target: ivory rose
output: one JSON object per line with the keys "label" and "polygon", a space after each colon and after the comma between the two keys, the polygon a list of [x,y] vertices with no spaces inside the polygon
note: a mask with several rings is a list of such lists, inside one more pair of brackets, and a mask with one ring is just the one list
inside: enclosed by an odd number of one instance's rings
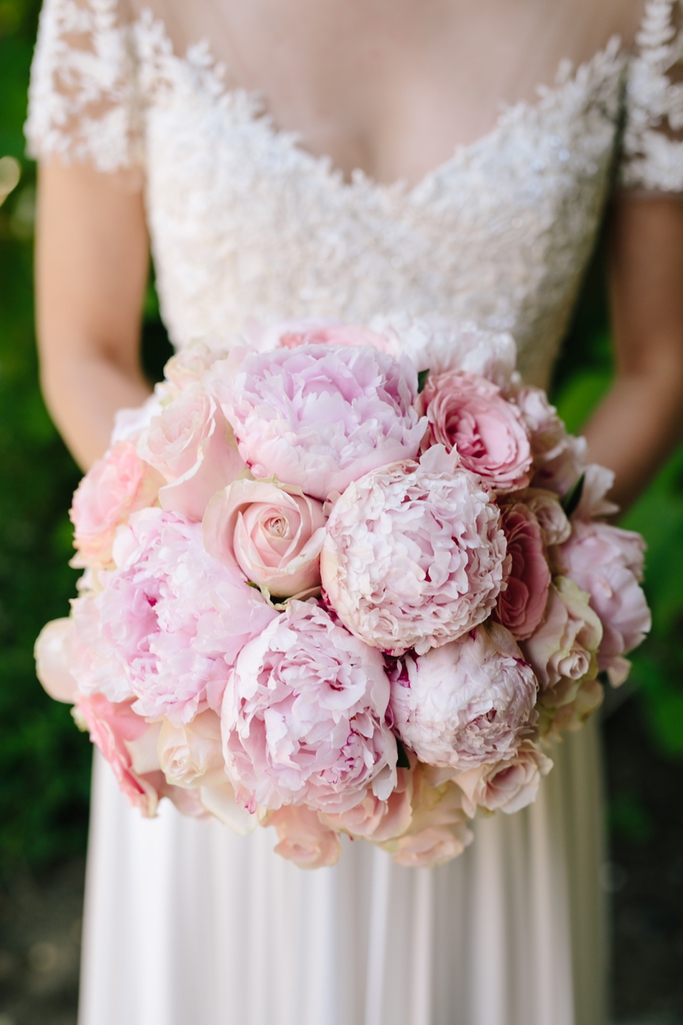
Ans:
{"label": "ivory rose", "polygon": [[62,618],[50,622],[43,628],[36,641],[34,652],[38,679],[48,694],[55,700],[71,704],[76,701],[78,689],[77,682],[71,671],[71,654],[69,642],[74,628],[73,618]]}
{"label": "ivory rose", "polygon": [[344,625],[365,642],[398,656],[413,647],[419,653],[454,640],[488,617],[504,582],[506,547],[497,506],[475,476],[457,466],[457,456],[447,455],[442,446],[434,446],[416,463],[398,463],[374,471],[350,485],[331,511],[321,558],[321,577],[328,598]]}
{"label": "ivory rose", "polygon": [[643,591],[639,584],[643,574],[645,543],[639,534],[621,529],[606,523],[576,521],[572,536],[561,548],[561,558],[566,572],[590,597],[591,606],[600,617],[604,631],[598,655],[599,668],[607,672],[613,685],[621,684],[628,674],[629,664],[624,655],[640,644],[651,627],[651,617]]}
{"label": "ivory rose", "polygon": [[582,681],[597,675],[596,654],[602,638],[602,626],[600,620],[589,604],[589,595],[578,587],[574,581],[566,577],[556,578],[550,591],[545,619],[534,635],[523,644],[522,649],[533,668],[541,687],[540,701],[550,706],[561,705],[573,701]]}
{"label": "ivory rose", "polygon": [[188,787],[221,785],[227,782],[222,752],[220,720],[217,714],[210,709],[193,718],[192,722],[183,726],[175,726],[168,720],[163,721],[158,741],[158,756],[161,769],[170,784],[180,787]]}
{"label": "ivory rose", "polygon": [[274,849],[276,853],[304,868],[312,869],[331,866],[337,862],[341,853],[341,843],[337,832],[324,824],[318,814],[305,807],[290,805],[270,813],[266,821],[268,826],[274,826],[278,834],[279,842]]}
{"label": "ivory rose", "polygon": [[459,370],[438,375],[429,374],[419,401],[419,408],[427,417],[429,424],[427,439],[431,444],[443,444],[447,451],[456,450],[464,467],[477,474],[500,494],[521,489],[529,485],[532,456],[528,432],[521,414],[515,405],[505,399],[497,385],[480,377]]}
{"label": "ivory rose", "polygon": [[291,600],[284,612],[242,650],[228,678],[222,709],[222,731],[227,772],[238,793],[246,792],[243,803],[249,808],[251,802],[275,811],[284,804],[306,804],[315,810],[341,814],[363,801],[369,789],[379,800],[387,800],[396,783],[397,746],[394,736],[385,721],[389,700],[389,683],[380,653],[357,640],[316,603]]}
{"label": "ivory rose", "polygon": [[210,554],[223,563],[239,567],[248,579],[276,596],[287,597],[320,588],[320,554],[325,534],[324,527],[326,519],[321,503],[303,494],[300,488],[268,482],[241,480],[230,485],[213,497],[207,508],[203,521],[205,545]]}
{"label": "ivory rose", "polygon": [[201,520],[208,502],[213,495],[246,471],[246,467],[237,450],[233,433],[221,410],[205,388],[198,383],[190,383],[154,417],[138,442],[138,450],[144,459],[162,473],[167,483],[159,492],[161,508],[179,513],[193,520]]}
{"label": "ivory rose", "polygon": [[512,757],[493,763],[488,763],[455,776],[454,781],[463,792],[463,808],[468,816],[474,817],[478,806],[492,812],[498,810],[510,815],[533,803],[536,799],[541,780],[553,768],[553,763],[532,740],[524,740]]}
{"label": "ivory rose", "polygon": [[391,707],[397,732],[406,745],[413,750],[421,761],[433,766],[449,767],[462,771],[511,756],[534,725],[537,681],[510,634],[498,624],[492,623],[489,628],[481,626],[456,642],[429,651],[420,657],[407,656],[392,674]]}
{"label": "ivory rose", "polygon": [[510,560],[506,586],[499,594],[494,616],[518,640],[527,639],[538,627],[544,616],[551,579],[541,529],[537,519],[527,506],[519,501],[502,506],[502,527],[506,537],[508,555]]}
{"label": "ivory rose", "polygon": [[163,477],[139,456],[132,442],[118,442],[111,447],[103,458],[97,461],[81,481],[74,495],[70,516],[75,529],[74,545],[78,552],[71,564],[78,567],[105,566],[110,562],[112,546],[117,529],[135,511],[155,504],[160,486],[164,483]]}
{"label": "ivory rose", "polygon": [[417,393],[417,371],[404,356],[397,360],[368,346],[358,348],[323,345],[306,345],[290,350],[284,349],[262,354],[252,352],[214,365],[209,378],[237,437],[241,454],[257,479],[275,476],[287,483],[300,486],[308,495],[323,500],[335,493],[341,493],[355,479],[370,470],[398,459],[411,458],[417,454],[426,425],[413,408]]}

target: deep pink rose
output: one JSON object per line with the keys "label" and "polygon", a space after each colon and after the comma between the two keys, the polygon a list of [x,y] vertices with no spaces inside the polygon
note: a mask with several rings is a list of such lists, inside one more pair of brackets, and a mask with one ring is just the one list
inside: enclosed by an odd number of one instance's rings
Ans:
{"label": "deep pink rose", "polygon": [[389,685],[381,654],[356,639],[314,602],[289,601],[286,611],[242,650],[229,677],[222,708],[222,728],[226,766],[235,788],[246,792],[244,801],[274,810],[292,802],[330,813],[343,813],[363,801],[368,789],[381,800],[387,800],[396,784],[397,747],[395,739],[385,720],[389,698]]}
{"label": "deep pink rose", "polygon": [[485,482],[501,493],[519,490],[529,484],[532,458],[528,432],[521,414],[515,405],[505,399],[497,386],[484,378],[460,371],[436,375],[430,374],[420,398],[420,408],[427,416],[429,423],[428,439],[430,444],[442,444],[448,452],[455,450],[459,455],[463,466],[482,477]]}
{"label": "deep pink rose", "polygon": [[323,823],[316,812],[301,806],[289,805],[269,814],[266,824],[274,826],[278,834],[279,842],[274,849],[276,853],[304,868],[312,869],[331,866],[337,862],[341,853],[341,845],[338,833]]}
{"label": "deep pink rose", "polygon": [[70,516],[75,528],[74,545],[78,552],[71,564],[79,567],[107,565],[111,559],[111,550],[117,527],[126,521],[129,515],[135,511],[152,505],[156,502],[159,489],[164,482],[160,474],[140,457],[131,442],[119,442],[112,446],[101,460],[96,462],[81,481],[74,495]]}
{"label": "deep pink rose", "polygon": [[624,655],[639,645],[651,627],[651,617],[643,591],[639,584],[643,574],[645,543],[639,534],[621,529],[606,523],[575,521],[572,536],[562,547],[561,556],[566,572],[590,597],[591,605],[600,618],[603,628],[603,636],[598,655],[600,669],[607,671],[613,685],[618,685],[627,677],[630,666]]}
{"label": "deep pink rose", "polygon": [[208,376],[238,439],[240,452],[257,479],[275,477],[321,500],[346,489],[349,483],[372,469],[398,459],[412,458],[418,451],[426,425],[413,408],[417,393],[417,373],[406,357],[397,360],[370,347],[307,345],[290,350],[282,349],[262,354],[252,352],[215,364]]}
{"label": "deep pink rose", "polygon": [[502,527],[506,537],[508,555],[510,560],[506,588],[499,594],[494,616],[518,640],[523,640],[531,636],[543,619],[551,580],[551,574],[547,559],[540,526],[536,518],[526,505],[517,502],[502,507]]}
{"label": "deep pink rose", "polygon": [[88,696],[80,694],[75,707],[75,717],[88,731],[92,740],[112,767],[119,786],[131,805],[138,808],[146,818],[155,816],[164,775],[159,771],[140,773],[135,771],[129,744],[143,740],[145,734],[157,732],[134,712],[130,703],[111,703],[101,693]]}
{"label": "deep pink rose", "polygon": [[289,597],[320,588],[320,554],[325,534],[324,527],[326,520],[321,503],[303,494],[299,488],[262,481],[242,480],[230,485],[213,497],[207,508],[203,523],[206,549],[219,561],[239,567],[250,581],[265,588],[274,596]]}
{"label": "deep pink rose", "polygon": [[503,584],[506,549],[498,508],[478,477],[456,466],[457,456],[446,454],[442,446],[434,446],[423,455],[419,463],[398,463],[376,470],[350,485],[331,511],[321,558],[321,574],[325,592],[344,625],[368,644],[398,656],[413,647],[420,653],[458,638],[489,616]]}

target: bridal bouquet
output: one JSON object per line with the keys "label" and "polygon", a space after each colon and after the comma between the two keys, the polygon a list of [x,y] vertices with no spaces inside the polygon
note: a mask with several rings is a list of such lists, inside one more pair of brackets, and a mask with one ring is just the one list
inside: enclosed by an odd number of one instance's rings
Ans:
{"label": "bridal bouquet", "polygon": [[278,831],[277,852],[308,868],[332,864],[339,858],[341,833],[383,846],[401,866],[434,865],[458,856],[473,838],[467,823],[478,813],[514,813],[535,800],[541,779],[551,770],[551,737],[578,729],[603,700],[603,679],[618,685],[629,672],[625,654],[641,642],[650,622],[642,589],[643,539],[603,521],[612,474],[587,462],[584,440],[569,436],[543,391],[520,381],[512,338],[437,322],[402,319],[374,321],[369,329],[326,320],[253,326],[228,345],[197,343],[170,360],[164,381],[143,409],[120,414],[111,447],[80,483],[72,505],[77,565],[85,570],[70,617],[47,625],[36,644],[39,675],[49,694],[74,704],[74,717],[107,758],[125,795],[148,817],[166,795],[187,815],[214,816],[240,832],[271,825]]}

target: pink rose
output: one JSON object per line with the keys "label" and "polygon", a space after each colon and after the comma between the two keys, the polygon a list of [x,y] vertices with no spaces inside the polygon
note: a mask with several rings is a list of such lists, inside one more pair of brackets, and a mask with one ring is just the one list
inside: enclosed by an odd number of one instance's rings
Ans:
{"label": "pink rose", "polygon": [[413,770],[398,767],[396,788],[386,800],[380,800],[369,790],[361,803],[342,814],[323,816],[323,821],[335,830],[349,833],[352,837],[359,837],[375,843],[382,843],[401,835],[408,829],[412,818]]}
{"label": "pink rose", "polygon": [[159,763],[168,783],[178,787],[189,787],[221,785],[227,782],[222,751],[220,720],[217,714],[210,709],[198,715],[191,723],[181,726],[174,726],[168,719],[162,723],[158,744]]}
{"label": "pink rose", "polygon": [[34,651],[38,678],[46,692],[55,700],[71,704],[76,701],[78,690],[77,683],[70,669],[71,657],[69,641],[74,628],[73,618],[61,618],[48,623],[42,630],[36,642]]}
{"label": "pink rose", "polygon": [[510,565],[506,588],[499,594],[494,616],[518,640],[527,639],[538,627],[544,615],[551,578],[540,526],[536,518],[526,505],[520,502],[502,506],[502,525],[506,538]]}
{"label": "pink rose", "polygon": [[391,707],[396,729],[404,743],[415,752],[420,760],[428,765],[450,767],[462,771],[505,758],[516,751],[522,739],[531,732],[536,718],[534,710],[537,694],[537,681],[510,634],[502,627],[492,622],[489,628],[479,627],[460,640],[417,657],[407,656],[392,675]]}
{"label": "pink rose", "polygon": [[515,405],[505,399],[496,385],[480,377],[460,371],[437,375],[430,374],[420,398],[419,408],[426,414],[429,424],[427,439],[429,444],[441,444],[449,451],[456,450],[464,467],[477,474],[500,494],[525,488],[529,483],[532,458],[528,432],[521,414]]}
{"label": "pink rose", "polygon": [[342,493],[350,482],[372,469],[398,459],[412,458],[418,451],[425,427],[413,407],[417,394],[417,373],[407,359],[396,360],[369,347],[352,348],[324,345],[311,345],[265,353],[247,353],[236,367],[237,358],[214,365],[209,378],[236,433],[240,452],[257,478],[276,477],[323,501],[336,492]]}
{"label": "pink rose", "polygon": [[486,764],[457,775],[454,780],[463,792],[463,808],[468,816],[474,817],[478,806],[492,812],[499,810],[507,814],[512,814],[536,801],[541,779],[549,773],[554,763],[530,740],[524,740],[512,757],[490,764]]}
{"label": "pink rose", "polygon": [[222,711],[224,754],[229,777],[238,791],[246,791],[244,805],[249,806],[251,794],[254,804],[276,810],[284,804],[305,804],[316,810],[340,814],[362,802],[369,788],[379,800],[387,800],[396,784],[397,749],[395,739],[385,721],[389,698],[389,685],[381,654],[358,641],[314,602],[289,601],[287,610],[242,650],[227,682]]}
{"label": "pink rose", "polygon": [[138,808],[145,817],[155,817],[159,796],[159,789],[163,782],[163,775],[159,772],[140,773],[135,771],[129,746],[131,742],[140,741],[146,733],[156,731],[133,711],[130,703],[110,703],[101,693],[88,697],[80,694],[75,707],[75,718],[89,733],[92,740],[112,767],[119,786],[131,805]]}
{"label": "pink rose", "polygon": [[545,620],[532,637],[523,644],[523,650],[534,670],[541,686],[541,702],[552,707],[573,701],[581,682],[598,674],[596,655],[602,636],[602,627],[599,618],[589,604],[589,595],[578,587],[574,581],[566,577],[558,577],[550,590]]}
{"label": "pink rose", "polygon": [[208,708],[219,709],[229,667],[247,641],[258,635],[277,614],[256,589],[249,587],[240,573],[218,563],[203,549],[201,524],[193,524],[173,513],[155,509],[138,511],[119,532],[113,552],[116,567],[105,579],[101,592],[79,598],[72,604],[77,645],[72,671],[84,693],[100,690],[114,702],[136,697],[135,712],[154,720],[167,715],[175,725],[183,725]]}
{"label": "pink rose", "polygon": [[249,580],[277,596],[287,597],[320,589],[320,554],[325,534],[324,527],[326,519],[321,503],[304,495],[299,487],[242,479],[230,485],[211,500],[204,516],[204,537],[207,550],[218,560],[228,565],[239,566]]}
{"label": "pink rose", "polygon": [[337,863],[341,852],[341,845],[338,833],[322,823],[317,813],[305,807],[290,805],[268,814],[267,824],[275,827],[280,841],[274,849],[276,853],[304,868],[312,869],[331,866]]}
{"label": "pink rose", "polygon": [[535,488],[528,488],[514,497],[526,506],[538,522],[543,540],[547,547],[553,547],[561,544],[568,539],[572,530],[571,523],[564,512],[556,494],[547,490]]}
{"label": "pink rose", "polygon": [[603,635],[598,655],[599,668],[608,672],[611,683],[616,686],[627,677],[630,666],[623,656],[641,643],[651,626],[651,617],[643,591],[639,584],[643,574],[645,544],[641,535],[604,523],[575,521],[572,536],[562,547],[561,556],[566,572],[590,597],[590,604],[602,621]]}
{"label": "pink rose", "polygon": [[80,567],[107,565],[111,559],[111,550],[117,528],[135,511],[155,504],[163,479],[158,472],[140,458],[133,444],[129,442],[119,442],[109,449],[103,458],[97,461],[81,481],[74,495],[70,516],[75,528],[74,545],[78,552],[71,564]]}
{"label": "pink rose", "polygon": [[179,513],[193,520],[201,520],[209,499],[245,471],[246,467],[237,450],[233,433],[220,408],[202,385],[190,384],[162,409],[161,413],[153,419],[138,443],[138,450],[146,461],[154,465],[168,483],[160,489],[159,498],[162,508]]}
{"label": "pink rose", "polygon": [[169,359],[164,369],[164,376],[166,381],[174,389],[176,394],[190,386],[199,383],[208,369],[218,360],[226,357],[227,352],[221,340],[214,337],[215,346],[207,344],[206,340],[197,340],[184,347]]}
{"label": "pink rose", "polygon": [[447,455],[441,446],[436,446],[423,455],[420,463],[397,463],[372,472],[350,485],[331,511],[321,558],[321,576],[326,594],[343,623],[364,642],[398,656],[414,646],[418,654],[456,639],[488,617],[503,585],[506,548],[498,507],[477,477],[455,466],[457,456]]}
{"label": "pink rose", "polygon": [[401,866],[410,868],[433,867],[447,862],[460,855],[474,839],[472,832],[467,828],[465,815],[462,806],[462,791],[453,783],[448,781],[437,786],[430,785],[425,767],[419,766],[415,769],[412,805],[412,817],[408,829],[401,835],[382,844],[383,848],[391,853],[394,861]]}

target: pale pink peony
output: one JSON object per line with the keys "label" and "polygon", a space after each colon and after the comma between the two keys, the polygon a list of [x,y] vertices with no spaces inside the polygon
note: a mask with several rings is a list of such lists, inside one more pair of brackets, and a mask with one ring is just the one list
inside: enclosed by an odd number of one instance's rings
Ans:
{"label": "pale pink peony", "polygon": [[259,352],[271,351],[278,348],[293,349],[305,345],[328,345],[348,347],[370,346],[382,352],[398,355],[396,348],[387,338],[365,327],[348,324],[333,318],[304,318],[271,322],[249,321],[244,330],[244,340],[249,348]]}
{"label": "pale pink peony", "polygon": [[341,852],[341,842],[337,832],[324,824],[316,812],[301,806],[289,805],[269,814],[265,824],[275,826],[280,841],[274,849],[276,853],[305,869],[313,869],[332,866],[337,863]]}
{"label": "pale pink peony", "polygon": [[591,605],[600,618],[603,628],[603,636],[598,655],[599,668],[608,672],[612,685],[618,685],[627,677],[630,666],[624,655],[640,644],[651,627],[651,617],[643,591],[639,584],[643,574],[645,543],[639,534],[621,529],[606,523],[576,521],[571,538],[562,546],[561,555],[566,574],[590,595]]}
{"label": "pale pink peony", "polygon": [[158,741],[158,755],[160,766],[169,784],[179,787],[213,786],[227,784],[222,748],[220,719],[214,711],[208,710],[199,715],[190,723],[183,726],[175,726],[168,720],[163,720]]}
{"label": "pale pink peony", "polygon": [[416,456],[426,426],[413,407],[417,394],[417,374],[407,358],[395,359],[369,347],[349,348],[337,346],[315,345],[261,354],[251,353],[215,365],[210,374],[211,384],[234,428],[240,452],[258,479],[275,476],[321,500],[345,489],[350,482],[370,470],[390,462]]}
{"label": "pale pink peony", "polygon": [[77,682],[71,671],[71,657],[70,640],[74,627],[73,618],[62,618],[50,622],[43,628],[36,641],[34,652],[38,679],[48,694],[55,700],[71,704],[76,701],[78,690]]}
{"label": "pale pink peony", "polygon": [[435,446],[422,456],[420,463],[399,463],[373,471],[348,487],[331,512],[321,559],[321,572],[324,589],[337,614],[349,629],[367,643],[398,656],[413,647],[420,653],[455,640],[489,616],[504,582],[506,547],[497,507],[476,476],[456,466],[456,455],[447,455],[441,446]]}
{"label": "pale pink peony", "polygon": [[111,447],[103,458],[97,461],[81,481],[74,495],[70,516],[75,528],[74,545],[78,552],[71,564],[79,567],[107,565],[111,560],[111,551],[117,528],[135,511],[155,504],[160,486],[164,483],[162,476],[140,457],[131,442],[118,442]]}
{"label": "pale pink peony", "polygon": [[383,848],[391,853],[394,861],[400,866],[413,868],[432,867],[445,863],[460,855],[474,839],[472,832],[467,828],[466,818],[462,805],[462,791],[450,780],[435,786],[430,784],[427,767],[417,765],[413,779],[412,816],[408,829],[401,835],[381,844]]}
{"label": "pale pink peony", "polygon": [[355,837],[359,837],[372,842],[381,843],[402,835],[409,827],[412,819],[413,769],[397,768],[397,785],[389,797],[382,801],[369,790],[363,801],[343,814],[329,815],[323,816],[323,821],[333,829],[346,832]]}
{"label": "pale pink peony", "polygon": [[320,554],[325,534],[324,527],[326,520],[321,503],[303,494],[300,488],[262,481],[242,480],[230,485],[215,496],[208,505],[203,522],[205,546],[214,557],[227,565],[239,566],[249,580],[277,596],[289,597],[320,588]]}
{"label": "pale pink peony", "polygon": [[510,561],[506,588],[499,594],[494,616],[518,640],[529,638],[543,620],[551,579],[541,528],[537,519],[527,506],[519,501],[502,506],[502,525],[506,538],[508,554]]}
{"label": "pale pink peony", "polygon": [[526,385],[517,391],[515,398],[530,434],[535,470],[533,480],[534,487],[552,491],[562,497],[567,494],[585,470],[587,465],[587,445],[584,438],[577,438],[569,435],[555,408],[549,403],[546,393],[541,389]]}
{"label": "pale pink peony", "polygon": [[73,604],[76,641],[72,671],[84,693],[100,690],[114,702],[136,697],[135,711],[154,720],[166,715],[177,725],[182,725],[207,708],[219,709],[228,669],[245,643],[262,631],[277,614],[256,589],[249,587],[241,573],[220,564],[203,549],[201,524],[193,524],[173,513],[151,508],[132,515],[128,526],[120,529],[113,552],[116,569],[105,576],[103,591],[77,599]]}
{"label": "pale pink peony", "polygon": [[459,370],[438,375],[429,374],[419,402],[419,409],[426,414],[429,424],[427,443],[444,445],[447,451],[456,450],[463,466],[478,475],[499,493],[519,490],[529,485],[532,457],[528,431],[518,407],[505,399],[496,385],[480,377]]}
{"label": "pale pink peony", "polygon": [[129,745],[133,742],[139,742],[147,732],[156,732],[138,715],[134,712],[130,703],[111,703],[101,693],[88,696],[80,694],[74,709],[75,720],[90,733],[90,737],[111,766],[119,786],[131,805],[138,808],[145,817],[155,817],[163,779],[161,772],[141,773],[135,770]]}
{"label": "pale pink peony", "polygon": [[536,673],[541,688],[540,701],[549,706],[559,706],[574,700],[581,682],[598,674],[596,655],[602,636],[601,622],[589,603],[589,595],[578,587],[574,581],[566,577],[555,578],[549,594],[545,620],[532,637],[523,644],[523,651]]}
{"label": "pale pink peony", "polygon": [[533,803],[536,799],[541,781],[552,769],[553,763],[532,740],[524,740],[512,757],[490,764],[486,764],[457,775],[454,780],[463,792],[463,808],[468,816],[474,817],[478,806],[490,812],[499,810],[507,814],[512,814]]}
{"label": "pale pink peony", "polygon": [[179,513],[193,520],[201,520],[210,498],[246,471],[246,466],[238,452],[232,430],[222,411],[204,387],[198,383],[192,383],[185,388],[154,417],[138,442],[138,450],[144,459],[158,470],[167,482],[159,493],[159,502],[164,509]]}
{"label": "pale pink peony", "polygon": [[396,784],[397,745],[385,721],[389,698],[389,683],[380,653],[358,641],[312,600],[305,603],[292,599],[283,613],[240,653],[225,690],[222,713],[224,752],[228,774],[237,789],[246,792],[244,801],[275,810],[285,804],[304,804],[327,813],[343,813],[361,802],[369,790],[381,800],[387,800]]}
{"label": "pale pink peony", "polygon": [[537,695],[537,681],[511,635],[500,625],[493,623],[488,628],[481,626],[460,640],[417,657],[408,656],[393,674],[391,704],[396,729],[404,743],[415,752],[420,760],[430,765],[448,767],[462,771],[511,756],[529,733],[535,721],[534,707]]}
{"label": "pale pink peony", "polygon": [[209,345],[207,340],[196,340],[185,346],[168,360],[164,369],[164,376],[166,381],[177,393],[201,381],[204,375],[214,362],[227,356],[226,346],[223,340],[213,336],[211,340],[213,344]]}

